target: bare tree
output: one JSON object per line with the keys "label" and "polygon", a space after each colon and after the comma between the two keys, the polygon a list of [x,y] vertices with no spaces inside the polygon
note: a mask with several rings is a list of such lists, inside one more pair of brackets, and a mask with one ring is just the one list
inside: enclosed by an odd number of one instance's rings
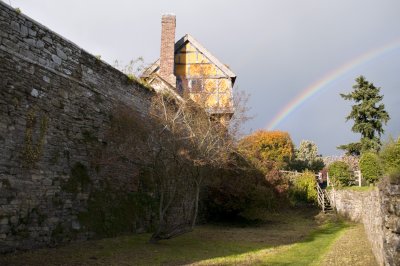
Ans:
{"label": "bare tree", "polygon": [[149,133],[148,143],[151,159],[152,174],[156,182],[159,201],[159,219],[158,228],[152,236],[150,241],[154,242],[158,240],[172,238],[188,231],[187,223],[190,219],[187,209],[191,209],[190,202],[188,205],[186,199],[190,190],[186,176],[191,163],[186,155],[189,148],[187,145],[185,129],[182,119],[182,106],[178,103],[173,95],[160,94],[154,96],[150,113],[152,118],[155,122],[156,127]]}
{"label": "bare tree", "polygon": [[209,176],[210,169],[220,168],[228,165],[232,158],[231,153],[235,151],[236,145],[235,136],[239,135],[240,127],[247,118],[245,113],[247,110],[244,105],[247,99],[245,94],[239,94],[234,99],[235,109],[237,113],[229,120],[222,124],[219,117],[209,113],[208,101],[210,96],[203,88],[205,81],[202,77],[196,84],[192,84],[191,92],[195,91],[194,98],[187,90],[183,90],[182,98],[170,92],[158,95],[155,99],[155,108],[154,117],[156,117],[159,123],[164,125],[163,130],[167,130],[172,133],[171,137],[180,140],[181,149],[179,154],[187,160],[187,170],[183,171],[185,180],[190,180],[192,184],[186,183],[190,188],[188,191],[194,190],[194,199],[188,199],[193,201],[193,207],[190,228],[194,229],[198,215],[200,195],[200,191],[205,178]]}
{"label": "bare tree", "polygon": [[[118,108],[114,113],[114,120],[106,138],[111,142],[101,154],[97,163],[114,172],[114,176],[125,176],[139,166],[148,170],[155,185],[155,196],[158,201],[158,226],[150,240],[152,242],[177,236],[192,230],[195,226],[199,210],[200,192],[205,179],[211,177],[210,170],[228,166],[236,146],[235,138],[232,134],[236,134],[245,116],[240,113],[246,109],[236,106],[236,113],[228,123],[221,123],[218,118],[207,112],[207,94],[199,92],[196,102],[187,94],[179,95],[174,91],[164,91],[153,96],[151,106],[147,115],[143,116],[130,108]],[[121,186],[125,186],[122,181]]]}

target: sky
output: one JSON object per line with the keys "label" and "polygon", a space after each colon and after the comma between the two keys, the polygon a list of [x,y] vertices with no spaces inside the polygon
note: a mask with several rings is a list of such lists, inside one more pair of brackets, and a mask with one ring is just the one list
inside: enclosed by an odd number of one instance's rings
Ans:
{"label": "sky", "polygon": [[400,136],[400,0],[245,0],[204,0],[200,1],[182,0],[131,1],[125,0],[72,0],[66,1],[44,0],[3,0],[30,17],[58,33],[94,55],[101,55],[102,59],[111,64],[117,59],[121,66],[136,58],[143,57],[146,63],[151,63],[159,57],[160,45],[161,17],[162,13],[175,13],[177,21],[176,41],[188,32],[222,62],[229,65],[237,77],[235,90],[244,91],[250,95],[248,103],[249,113],[254,118],[244,125],[244,133],[249,133],[259,129],[288,131],[297,146],[302,139],[315,141],[322,155],[338,155],[343,153],[336,146],[359,140],[361,135],[351,132],[352,122],[345,119],[351,109],[352,102],[343,100],[339,94],[350,92],[357,76],[362,75],[379,87],[384,97],[383,102],[391,118],[385,128],[383,139]]}

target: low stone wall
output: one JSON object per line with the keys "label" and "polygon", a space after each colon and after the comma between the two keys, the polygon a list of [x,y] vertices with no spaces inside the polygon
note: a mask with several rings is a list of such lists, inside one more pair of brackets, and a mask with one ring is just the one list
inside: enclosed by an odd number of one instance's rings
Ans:
{"label": "low stone wall", "polygon": [[400,186],[396,184],[390,184],[387,182],[382,182],[379,186],[369,191],[355,191],[346,189],[338,190],[331,190],[330,195],[333,205],[339,214],[344,216],[353,221],[363,223],[368,238],[371,244],[373,252],[377,260],[380,265],[400,265]]}

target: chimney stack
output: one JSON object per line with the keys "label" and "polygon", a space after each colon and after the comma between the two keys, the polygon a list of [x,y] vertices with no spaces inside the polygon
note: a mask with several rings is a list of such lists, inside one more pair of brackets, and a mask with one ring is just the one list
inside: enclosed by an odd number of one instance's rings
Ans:
{"label": "chimney stack", "polygon": [[163,14],[162,17],[161,45],[160,58],[160,76],[172,86],[176,87],[176,78],[174,74],[174,56],[175,36],[176,20],[175,15],[171,14]]}

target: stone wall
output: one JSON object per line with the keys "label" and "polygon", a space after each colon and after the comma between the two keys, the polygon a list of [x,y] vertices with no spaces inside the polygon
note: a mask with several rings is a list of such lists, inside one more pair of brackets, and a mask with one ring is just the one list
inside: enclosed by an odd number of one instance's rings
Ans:
{"label": "stone wall", "polygon": [[[131,80],[122,73],[35,21],[17,11],[0,1],[0,252],[46,245],[74,238],[86,238],[89,234],[83,230],[78,214],[86,211],[90,190],[83,189],[86,183],[95,184],[99,183],[99,176],[90,164],[89,148],[93,140],[97,143],[104,143],[104,135],[114,107],[121,104],[132,106],[145,115],[153,92]],[[139,171],[133,171],[131,175],[137,175]],[[70,190],[73,184],[76,191]],[[67,238],[65,232],[70,232]]]}
{"label": "stone wall", "polygon": [[368,238],[371,244],[373,252],[377,260],[380,265],[400,265],[400,185],[394,184],[384,181],[377,187],[369,191],[355,191],[346,189],[340,190],[331,190],[330,196],[334,206],[338,213],[348,218],[353,221],[363,223]]}

